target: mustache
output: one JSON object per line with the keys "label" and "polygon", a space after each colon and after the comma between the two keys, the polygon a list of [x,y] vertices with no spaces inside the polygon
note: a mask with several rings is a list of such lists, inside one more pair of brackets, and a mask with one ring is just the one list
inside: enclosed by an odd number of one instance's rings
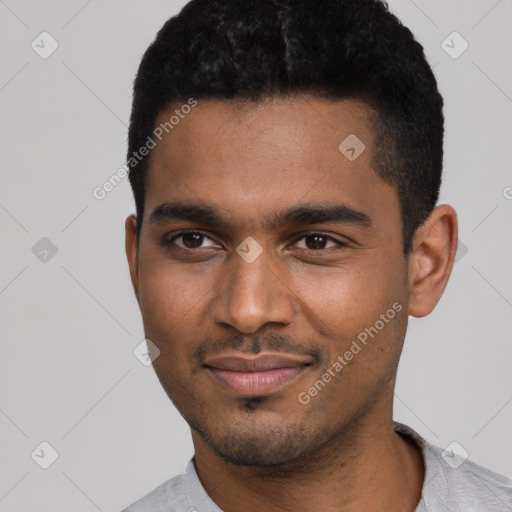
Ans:
{"label": "mustache", "polygon": [[271,351],[282,353],[311,356],[317,362],[323,359],[321,348],[315,340],[307,339],[299,343],[292,337],[270,331],[250,336],[239,334],[225,340],[214,341],[209,339],[205,340],[193,351],[192,355],[198,364],[203,364],[206,358],[233,351],[249,354],[255,354],[265,351]]}

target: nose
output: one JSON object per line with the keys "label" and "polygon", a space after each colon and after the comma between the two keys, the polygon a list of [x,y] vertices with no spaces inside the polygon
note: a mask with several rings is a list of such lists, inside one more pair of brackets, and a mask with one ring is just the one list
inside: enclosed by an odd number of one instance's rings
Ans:
{"label": "nose", "polygon": [[291,323],[294,314],[293,303],[293,294],[285,283],[283,274],[279,272],[279,264],[272,264],[272,256],[265,249],[256,260],[249,263],[236,253],[232,254],[229,262],[225,262],[227,275],[221,281],[212,305],[212,313],[213,319],[217,324],[234,327],[240,332],[248,334],[254,333],[264,325],[268,323],[287,325]]}

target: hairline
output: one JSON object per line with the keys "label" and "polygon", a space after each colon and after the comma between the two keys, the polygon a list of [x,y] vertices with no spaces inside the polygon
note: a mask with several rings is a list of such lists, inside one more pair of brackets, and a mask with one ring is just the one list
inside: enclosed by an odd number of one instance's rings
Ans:
{"label": "hairline", "polygon": [[[380,122],[382,118],[390,114],[385,108],[383,102],[379,102],[372,94],[362,91],[336,95],[331,94],[327,91],[303,89],[294,91],[259,93],[255,96],[239,95],[229,97],[206,94],[193,96],[196,101],[217,101],[231,106],[236,109],[241,110],[253,109],[280,100],[311,99],[334,103],[345,101],[353,101],[364,107],[365,117],[364,121],[372,136],[372,147],[370,163],[370,169],[378,177],[393,187],[397,193],[400,212],[403,255],[407,256],[411,249],[411,242],[405,248],[405,216],[403,200],[398,181],[392,174],[388,174],[383,161],[396,158],[395,149],[383,149],[383,147],[391,148],[390,139]],[[151,168],[151,152],[143,159],[142,200],[142,212],[137,211],[137,239],[139,243],[143,217],[146,211],[146,198],[147,184]],[[163,113],[187,103],[187,99],[174,97],[155,113],[151,134],[157,126],[158,119]],[[144,133],[143,137],[150,134]]]}

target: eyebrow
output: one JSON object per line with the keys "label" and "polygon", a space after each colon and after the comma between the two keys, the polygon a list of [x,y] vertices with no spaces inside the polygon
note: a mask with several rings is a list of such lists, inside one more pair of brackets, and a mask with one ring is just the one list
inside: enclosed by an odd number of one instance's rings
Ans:
{"label": "eyebrow", "polygon": [[[363,212],[355,210],[343,204],[334,205],[314,204],[303,204],[271,213],[263,222],[265,228],[270,231],[280,229],[288,226],[330,223],[345,223],[368,228],[372,226],[371,218]],[[230,225],[212,206],[195,203],[178,201],[173,203],[165,202],[156,207],[152,212],[149,219],[149,225],[176,220],[184,220],[212,227],[229,229]]]}

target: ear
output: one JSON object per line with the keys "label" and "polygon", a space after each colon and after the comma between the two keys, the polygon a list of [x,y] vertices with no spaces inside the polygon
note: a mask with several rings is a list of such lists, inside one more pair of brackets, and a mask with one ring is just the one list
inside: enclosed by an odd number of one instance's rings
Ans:
{"label": "ear", "polygon": [[139,296],[138,271],[138,253],[139,255],[137,236],[137,221],[135,215],[130,215],[125,222],[125,247],[129,268],[132,283],[137,300],[140,305]]}
{"label": "ear", "polygon": [[410,291],[409,306],[409,314],[415,317],[423,317],[431,313],[442,296],[452,270],[457,249],[458,234],[457,215],[454,209],[448,205],[439,205],[431,213],[423,225],[419,227],[415,234],[411,252],[409,256],[409,287]]}

